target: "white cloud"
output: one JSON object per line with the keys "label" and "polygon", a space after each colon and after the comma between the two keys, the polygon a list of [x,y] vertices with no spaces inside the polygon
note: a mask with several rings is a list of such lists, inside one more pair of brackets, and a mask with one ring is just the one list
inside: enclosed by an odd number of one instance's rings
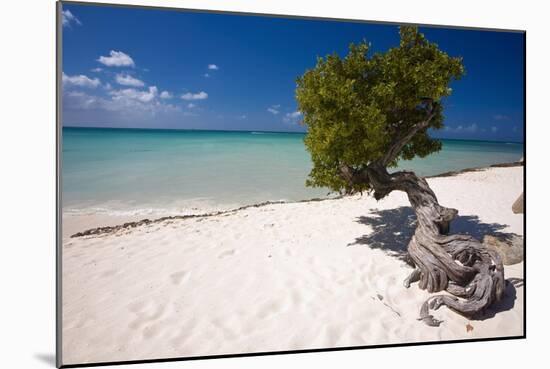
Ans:
{"label": "white cloud", "polygon": [[186,106],[191,109],[197,106],[195,105],[197,104],[192,103],[190,103]]}
{"label": "white cloud", "polygon": [[206,78],[209,78],[210,76],[210,74],[206,73],[202,75]]}
{"label": "white cloud", "polygon": [[160,98],[165,99],[171,99],[173,96],[170,92],[166,91],[162,91],[160,95]]}
{"label": "white cloud", "polygon": [[101,56],[96,60],[107,66],[118,66],[116,67],[125,66],[130,66],[134,68],[135,64],[132,58],[128,55],[121,51],[110,50],[110,56]]}
{"label": "white cloud", "polygon": [[142,87],[146,84],[144,82],[138,79],[126,74],[117,74],[115,78],[116,82],[121,85],[126,86],[138,87]]}
{"label": "white cloud", "polygon": [[274,115],[280,114],[279,113],[280,104],[275,104],[277,105],[273,105],[268,108],[267,109],[268,112]]}
{"label": "white cloud", "polygon": [[95,68],[91,69],[92,72],[94,72],[98,73],[102,71],[104,69],[100,67]]}
{"label": "white cloud", "polygon": [[509,116],[502,114],[497,114],[493,116],[493,119],[499,121],[505,120],[509,120],[510,118]]}
{"label": "white cloud", "polygon": [[286,117],[291,118],[299,118],[302,114],[302,113],[298,111],[294,111],[296,112],[288,113],[287,112]]}
{"label": "white cloud", "polygon": [[247,119],[247,115],[244,114],[237,117],[237,118],[241,120]]}
{"label": "white cloud", "polygon": [[63,108],[69,110],[87,110],[100,111],[104,114],[121,114],[114,116],[118,119],[130,119],[133,121],[149,119],[159,114],[167,114],[182,113],[182,109],[178,106],[165,103],[159,99],[157,87],[152,86],[145,90],[140,90],[131,88],[109,91],[107,97],[91,95],[85,92],[79,91],[66,91],[63,95]]}
{"label": "white cloud", "polygon": [[76,86],[83,87],[94,88],[98,87],[101,83],[97,77],[92,79],[84,75],[79,75],[69,76],[64,73],[62,75],[62,82],[64,86]]}
{"label": "white cloud", "polygon": [[478,125],[475,123],[466,126],[462,125],[459,125],[455,127],[447,126],[445,126],[445,131],[449,132],[460,133],[474,133],[478,131],[479,129]]}
{"label": "white cloud", "polygon": [[184,100],[203,100],[208,98],[208,94],[206,92],[202,91],[201,92],[195,93],[191,93],[189,92],[182,95],[181,98]]}
{"label": "white cloud", "polygon": [[130,99],[137,100],[141,102],[146,103],[152,101],[158,94],[158,90],[156,86],[150,86],[147,91],[142,91],[132,88],[111,91],[110,93],[113,97],[113,100],[122,99]]}
{"label": "white cloud", "polygon": [[220,68],[215,64],[209,64],[208,67],[209,70],[217,70]]}
{"label": "white cloud", "polygon": [[302,115],[302,113],[298,111],[294,111],[296,112],[286,113],[284,118],[283,119],[284,122],[287,123],[293,123],[293,124],[297,123],[297,122]]}
{"label": "white cloud", "polygon": [[63,11],[62,12],[62,23],[63,27],[69,27],[73,24],[81,25],[82,24],[79,19],[75,16],[68,9]]}
{"label": "white cloud", "polygon": [[474,133],[472,132],[477,132],[478,128],[477,124],[473,123],[475,124],[472,124],[468,126],[464,127],[464,131]]}
{"label": "white cloud", "polygon": [[65,93],[63,97],[63,105],[72,109],[88,109],[92,108],[97,105],[98,101],[97,97],[89,95],[83,92],[77,91],[70,91]]}

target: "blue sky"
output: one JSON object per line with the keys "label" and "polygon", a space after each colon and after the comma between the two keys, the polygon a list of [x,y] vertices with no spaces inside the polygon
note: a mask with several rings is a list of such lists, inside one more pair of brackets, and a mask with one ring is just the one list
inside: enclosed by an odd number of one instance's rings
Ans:
{"label": "blue sky", "polygon": [[[63,125],[69,126],[199,129],[284,131],[304,131],[294,97],[295,81],[305,70],[314,66],[317,56],[324,56],[335,51],[343,56],[351,42],[370,41],[374,52],[382,52],[398,44],[398,27],[391,25],[201,13],[64,4],[63,12]],[[446,138],[523,141],[523,35],[518,33],[464,30],[422,27],[421,31],[450,55],[463,57],[467,75],[452,85],[453,95],[445,101],[445,129],[432,133],[437,137]]]}

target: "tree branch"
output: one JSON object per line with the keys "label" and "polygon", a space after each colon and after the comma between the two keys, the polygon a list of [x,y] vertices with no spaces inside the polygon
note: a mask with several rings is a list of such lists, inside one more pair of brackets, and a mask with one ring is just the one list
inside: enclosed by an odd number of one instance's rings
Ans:
{"label": "tree branch", "polygon": [[380,164],[385,167],[391,163],[399,154],[403,148],[413,137],[417,133],[423,129],[427,128],[431,120],[435,115],[436,110],[434,105],[437,104],[430,99],[423,99],[423,103],[427,104],[427,115],[426,119],[414,125],[410,131],[406,134],[393,142],[390,148],[381,160]]}
{"label": "tree branch", "polygon": [[369,183],[368,175],[366,170],[356,169],[346,164],[342,163],[339,166],[340,176],[352,187],[357,184]]}
{"label": "tree branch", "polygon": [[372,184],[375,189],[374,197],[379,200],[397,188],[395,183],[408,179],[408,172],[400,172],[390,176],[387,172],[386,168],[399,154],[403,148],[413,137],[419,131],[428,127],[429,123],[436,113],[436,103],[430,98],[422,98],[420,103],[424,105],[426,112],[426,119],[414,125],[412,129],[405,135],[396,139],[382,159],[370,163],[367,167],[361,168],[354,168],[344,163],[339,164],[339,171],[340,177],[346,181],[351,188],[355,185],[368,183]]}

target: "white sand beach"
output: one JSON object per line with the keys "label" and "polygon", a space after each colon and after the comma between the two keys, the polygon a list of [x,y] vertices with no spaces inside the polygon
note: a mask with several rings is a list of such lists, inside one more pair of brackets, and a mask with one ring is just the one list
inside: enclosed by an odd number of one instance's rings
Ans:
{"label": "white sand beach", "polygon": [[[62,256],[63,360],[64,364],[342,347],[523,335],[523,290],[522,284],[508,284],[505,297],[479,320],[470,320],[443,307],[434,314],[444,321],[439,328],[430,327],[418,320],[420,306],[430,295],[414,284],[407,290],[402,283],[412,268],[403,261],[408,241],[414,229],[414,216],[404,193],[395,192],[379,202],[367,195],[320,201],[266,205],[215,216],[166,221],[101,235],[71,238],[70,233],[101,225],[111,225],[112,219],[65,217]],[[523,166],[488,169],[428,180],[442,205],[459,209],[459,218],[452,223],[451,232],[469,233],[480,239],[486,234],[505,233],[523,234],[523,214],[513,214],[511,206],[523,189]],[[523,278],[523,263],[505,267],[505,278]]]}

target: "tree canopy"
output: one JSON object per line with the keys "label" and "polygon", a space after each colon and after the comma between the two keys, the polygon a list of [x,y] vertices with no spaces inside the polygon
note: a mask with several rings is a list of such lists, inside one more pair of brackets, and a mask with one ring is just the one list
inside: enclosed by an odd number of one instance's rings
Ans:
{"label": "tree canopy", "polygon": [[443,107],[440,101],[451,94],[450,83],[465,74],[461,58],[450,56],[439,48],[437,44],[428,41],[416,27],[404,26],[399,28],[401,44],[383,53],[369,53],[369,43],[350,44],[348,54],[344,59],[334,53],[323,58],[319,57],[316,66],[297,79],[296,99],[308,130],[304,143],[312,158],[313,168],[307,181],[308,186],[327,187],[335,191],[346,192],[369,190],[369,181],[350,182],[343,178],[341,170],[343,166],[357,172],[373,163],[388,167],[395,166],[400,159],[409,160],[416,156],[423,157],[441,149],[441,143],[428,135],[428,129],[440,129],[443,125]]}

